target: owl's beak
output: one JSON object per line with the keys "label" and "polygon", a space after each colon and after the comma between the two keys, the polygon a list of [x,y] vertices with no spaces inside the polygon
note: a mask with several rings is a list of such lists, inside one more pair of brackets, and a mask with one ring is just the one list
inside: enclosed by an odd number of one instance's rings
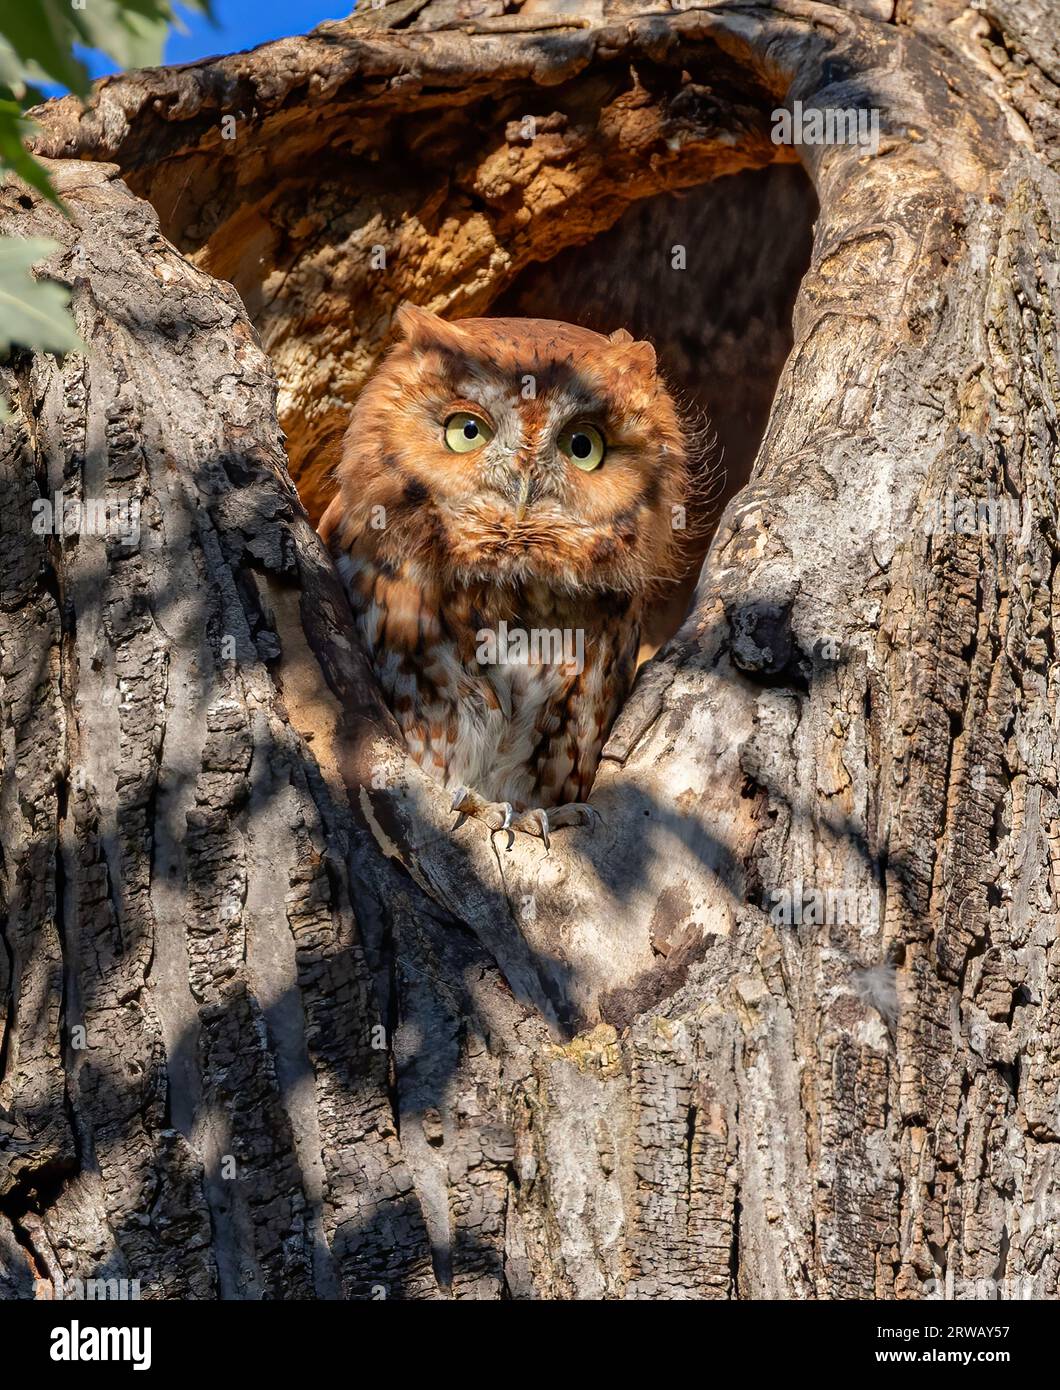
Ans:
{"label": "owl's beak", "polygon": [[524,473],[519,486],[516,511],[516,522],[522,522],[529,502],[531,486],[531,478],[529,473]]}

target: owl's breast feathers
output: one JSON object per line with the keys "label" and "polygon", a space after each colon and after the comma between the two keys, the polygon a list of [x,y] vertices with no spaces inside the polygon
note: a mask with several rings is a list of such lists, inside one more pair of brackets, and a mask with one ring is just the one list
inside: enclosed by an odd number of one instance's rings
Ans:
{"label": "owl's breast feathers", "polygon": [[363,644],[385,697],[417,762],[446,787],[468,785],[490,801],[510,801],[517,810],[585,800],[592,784],[602,747],[635,675],[641,602],[627,594],[558,595],[537,584],[502,588],[484,584],[445,591],[411,559],[398,565],[373,555],[368,537],[344,546],[336,498],[321,527],[351,599]]}

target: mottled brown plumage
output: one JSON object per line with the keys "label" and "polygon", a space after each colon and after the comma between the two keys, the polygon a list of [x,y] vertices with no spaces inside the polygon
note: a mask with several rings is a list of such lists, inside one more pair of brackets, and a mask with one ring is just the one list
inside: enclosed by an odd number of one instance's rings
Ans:
{"label": "mottled brown plumage", "polygon": [[346,583],[376,675],[415,759],[456,794],[453,804],[498,826],[519,812],[515,825],[547,837],[549,826],[580,821],[606,735],[634,677],[643,604],[675,565],[674,510],[687,500],[689,472],[678,412],[657,373],[653,349],[620,330],[609,338],[568,324],[537,320],[465,320],[451,323],[408,305],[399,313],[403,336],[361,394],[345,435],[336,494],[320,526]]}

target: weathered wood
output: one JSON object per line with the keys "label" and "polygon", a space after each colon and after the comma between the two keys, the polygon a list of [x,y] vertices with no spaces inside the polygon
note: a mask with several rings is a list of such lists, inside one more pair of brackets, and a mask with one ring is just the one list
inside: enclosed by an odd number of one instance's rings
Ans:
{"label": "weathered wood", "polygon": [[[6,1292],[38,1277],[118,1270],[169,1296],[647,1298],[976,1296],[990,1279],[1013,1295],[1056,1296],[1060,1043],[1056,1040],[1058,804],[1055,748],[1056,326],[1055,26],[1046,7],[987,0],[980,23],[942,0],[723,3],[678,13],[600,14],[571,26],[460,22],[439,5],[407,5],[228,59],[107,81],[83,117],[67,102],[42,109],[38,148],[53,159],[76,219],[5,192],[2,219],[63,243],[52,270],[71,281],[89,358],[18,360],[5,374],[5,520],[64,482],[71,497],[134,489],[143,504],[139,545],[41,538],[5,521],[2,556],[4,1044],[0,1107],[0,1260]],[[362,670],[341,591],[288,478],[273,392],[302,497],[314,510],[326,481],[322,452],[387,338],[401,297],[464,314],[510,294],[529,313],[549,282],[521,270],[608,231],[631,241],[630,203],[792,157],[769,141],[770,110],[797,97],[808,106],[867,104],[881,111],[881,148],[803,147],[820,208],[784,365],[751,476],[724,511],[686,625],[646,668],[613,733],[594,795],[603,826],[509,846],[471,822],[453,830],[445,796],[406,760]],[[851,895],[828,922],[783,922],[773,909],[802,889]],[[954,528],[950,503],[990,499],[1019,507],[1017,527]],[[787,278],[754,272],[771,305],[738,316],[774,326]]]}
{"label": "weathered wood", "polygon": [[[53,268],[75,285],[75,315],[93,350],[89,357],[41,358],[3,377],[13,414],[3,427],[4,922],[9,964],[2,1109],[13,1127],[4,1149],[3,1206],[35,1277],[138,1277],[145,1293],[167,1297],[357,1295],[380,1283],[413,1292],[433,1285],[424,1228],[395,1136],[384,1049],[371,1046],[375,1010],[348,888],[349,818],[341,792],[288,717],[268,583],[291,586],[299,575],[298,545],[318,547],[284,471],[273,376],[234,291],[193,268],[159,236],[155,214],[101,166],[67,163],[54,171],[75,221],[42,204],[14,219],[62,243]],[[31,532],[31,500],[63,490],[68,506],[90,497],[139,502],[139,535],[48,537]],[[299,651],[285,649],[285,682],[300,679]],[[5,194],[5,228],[16,197]]]}

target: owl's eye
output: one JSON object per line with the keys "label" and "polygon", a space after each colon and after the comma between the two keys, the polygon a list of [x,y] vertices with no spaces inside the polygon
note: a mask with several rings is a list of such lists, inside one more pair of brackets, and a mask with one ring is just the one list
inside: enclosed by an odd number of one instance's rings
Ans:
{"label": "owl's eye", "polygon": [[581,422],[570,427],[561,434],[558,440],[558,448],[577,467],[585,471],[593,471],[602,464],[607,449],[603,436],[594,426]]}
{"label": "owl's eye", "polygon": [[466,412],[459,412],[450,416],[445,423],[445,442],[450,449],[457,452],[470,452],[489,442],[493,437],[493,431],[486,421],[480,417]]}

